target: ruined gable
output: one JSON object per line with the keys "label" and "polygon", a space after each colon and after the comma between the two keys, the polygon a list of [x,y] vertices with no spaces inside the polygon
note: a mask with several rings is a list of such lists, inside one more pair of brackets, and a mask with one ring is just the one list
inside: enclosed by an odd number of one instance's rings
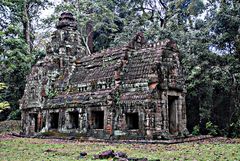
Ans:
{"label": "ruined gable", "polygon": [[46,57],[35,65],[27,79],[27,83],[24,95],[21,101],[23,131],[27,134],[31,135],[38,132],[54,129],[66,133],[74,132],[86,135],[101,138],[118,137],[135,138],[141,137],[153,139],[168,135],[177,135],[186,130],[185,86],[179,59],[179,52],[174,42],[168,39],[152,44],[146,44],[142,33],[138,33],[128,45],[116,48],[107,49],[97,53],[90,54],[81,43],[80,35],[77,30],[76,21],[71,13],[62,13],[57,25],[57,29],[52,36],[52,42],[48,45]]}

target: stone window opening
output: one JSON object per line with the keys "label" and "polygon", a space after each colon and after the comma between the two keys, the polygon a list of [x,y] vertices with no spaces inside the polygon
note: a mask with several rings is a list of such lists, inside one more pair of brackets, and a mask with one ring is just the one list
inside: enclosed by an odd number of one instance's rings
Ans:
{"label": "stone window opening", "polygon": [[69,34],[66,30],[63,35],[63,40],[66,41],[67,41],[69,37]]}
{"label": "stone window opening", "polygon": [[103,89],[107,89],[107,84],[104,84],[103,87]]}
{"label": "stone window opening", "polygon": [[92,118],[92,123],[93,129],[103,129],[104,127],[104,111],[92,111],[92,116],[91,120]]}
{"label": "stone window opening", "polygon": [[138,113],[126,113],[125,117],[126,115],[126,120],[127,128],[131,130],[132,128],[132,130],[135,129],[139,129],[139,117]]}
{"label": "stone window opening", "polygon": [[69,112],[70,124],[70,128],[75,129],[79,128],[79,112],[77,111],[72,111],[74,112]]}
{"label": "stone window opening", "polygon": [[33,86],[30,91],[30,98],[34,100],[35,98],[35,88]]}
{"label": "stone window opening", "polygon": [[59,113],[50,113],[50,119],[51,117],[50,122],[50,128],[53,129],[58,129],[59,115]]}
{"label": "stone window opening", "polygon": [[178,101],[179,97],[177,96],[168,96],[168,109],[169,125],[169,130],[170,134],[173,134],[178,131],[177,126],[177,113]]}
{"label": "stone window opening", "polygon": [[44,116],[42,120],[42,127],[41,128],[45,127],[46,125],[46,116]]}
{"label": "stone window opening", "polygon": [[82,92],[87,91],[87,86],[83,86],[85,87],[79,87],[79,92]]}
{"label": "stone window opening", "polygon": [[71,54],[72,50],[70,47],[66,47],[66,52],[69,56]]}
{"label": "stone window opening", "polygon": [[59,68],[61,67],[61,63],[59,58],[53,60],[55,65]]}
{"label": "stone window opening", "polygon": [[81,87],[79,88],[80,90],[78,91],[83,92],[85,91],[85,87]]}
{"label": "stone window opening", "polygon": [[96,81],[92,81],[91,84],[92,91],[98,90],[97,89],[97,82]]}

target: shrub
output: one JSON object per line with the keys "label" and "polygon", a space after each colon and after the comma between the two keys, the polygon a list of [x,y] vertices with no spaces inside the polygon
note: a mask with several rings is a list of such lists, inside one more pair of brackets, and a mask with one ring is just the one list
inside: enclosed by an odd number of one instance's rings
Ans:
{"label": "shrub", "polygon": [[231,122],[230,127],[229,131],[228,136],[233,137],[240,137],[240,120],[236,121],[238,122],[232,123]]}
{"label": "shrub", "polygon": [[13,111],[8,115],[8,120],[20,120],[21,118],[21,111],[22,110],[18,109]]}
{"label": "shrub", "polygon": [[200,134],[200,129],[199,125],[197,125],[193,127],[192,135],[196,135],[195,136]]}
{"label": "shrub", "polygon": [[208,134],[215,136],[218,135],[218,126],[213,124],[211,121],[208,121],[205,126],[205,127],[208,132]]}

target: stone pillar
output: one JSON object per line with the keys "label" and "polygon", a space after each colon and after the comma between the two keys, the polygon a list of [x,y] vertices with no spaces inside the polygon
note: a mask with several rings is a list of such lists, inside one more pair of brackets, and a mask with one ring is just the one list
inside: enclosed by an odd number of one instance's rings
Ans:
{"label": "stone pillar", "polygon": [[143,109],[141,107],[139,111],[138,109],[139,121],[139,126],[140,134],[141,132],[144,136],[146,134],[146,130],[144,122],[145,120],[145,111],[141,110]]}
{"label": "stone pillar", "polygon": [[62,125],[62,130],[64,131],[68,131],[66,130],[73,127],[70,126],[72,126],[70,122],[70,117],[69,112],[66,112],[65,111],[64,116],[65,121],[63,122],[65,122],[63,126]]}
{"label": "stone pillar", "polygon": [[59,131],[66,131],[67,129],[66,124],[70,123],[69,122],[69,118],[67,122],[67,118],[66,120],[67,116],[69,117],[69,113],[67,112],[66,112],[65,108],[63,109],[59,109],[59,122],[58,127]]}
{"label": "stone pillar", "polygon": [[42,128],[43,119],[42,115],[43,117],[41,110],[38,114],[37,120],[38,118],[37,123],[37,129],[38,133]]}
{"label": "stone pillar", "polygon": [[162,107],[161,106],[161,102],[159,101],[156,102],[156,106],[155,121],[155,129],[156,131],[160,131],[161,129],[162,120],[161,122],[162,119],[161,116]]}
{"label": "stone pillar", "polygon": [[153,136],[152,130],[151,117],[151,113],[148,109],[148,112],[146,109],[145,118],[145,124],[146,136],[148,139],[152,139],[152,134]]}
{"label": "stone pillar", "polygon": [[82,111],[82,108],[80,108],[79,113],[79,130],[82,131],[84,126],[84,115]]}
{"label": "stone pillar", "polygon": [[24,134],[26,134],[26,130],[25,125],[26,127],[26,120],[25,122],[26,116],[26,114],[24,110],[22,110],[21,113],[21,127],[22,131],[20,131]]}
{"label": "stone pillar", "polygon": [[88,119],[87,121],[88,117],[88,114],[86,110],[87,109],[81,108],[80,111],[80,116],[79,121],[80,119],[79,125],[80,131],[83,131],[81,132],[86,133],[88,128]]}
{"label": "stone pillar", "polygon": [[186,105],[185,98],[185,94],[182,94],[182,99],[181,104],[182,102],[181,111],[181,130],[180,128],[181,131],[186,129],[187,128],[187,124],[186,111]]}
{"label": "stone pillar", "polygon": [[47,132],[49,130],[51,125],[50,124],[50,119],[51,121],[49,110],[46,110],[46,123],[45,128]]}
{"label": "stone pillar", "polygon": [[109,110],[107,114],[107,119],[106,117],[107,123],[105,129],[108,134],[111,135],[113,134],[113,114],[112,110]]}
{"label": "stone pillar", "polygon": [[167,93],[166,91],[162,93],[161,101],[162,107],[162,118],[163,116],[162,120],[163,126],[162,131],[169,131],[169,127],[168,129],[169,125],[168,110],[168,98]]}

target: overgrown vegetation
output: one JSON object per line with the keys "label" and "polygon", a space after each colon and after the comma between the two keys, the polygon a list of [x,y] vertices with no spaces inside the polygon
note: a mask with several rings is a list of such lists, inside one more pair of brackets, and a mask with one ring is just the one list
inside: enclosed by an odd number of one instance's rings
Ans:
{"label": "overgrown vegetation", "polygon": [[[78,142],[73,142],[58,140],[50,140],[18,138],[11,139],[1,140],[0,145],[1,148],[0,155],[1,160],[20,160],[18,161],[25,160],[69,160],[67,161],[74,160],[93,160],[93,155],[98,154],[103,151],[110,150],[125,152],[129,157],[136,158],[148,158],[149,160],[153,159],[168,160],[240,160],[240,144],[228,144],[219,142],[209,143],[194,143],[174,144],[170,145],[154,144],[116,144],[100,143]],[[79,158],[80,152],[86,152],[89,154],[84,158]]]}
{"label": "overgrown vegetation", "polygon": [[0,122],[0,135],[5,133],[14,132],[20,132],[21,126],[21,122],[16,120],[7,120],[9,121],[4,121]]}
{"label": "overgrown vegetation", "polygon": [[[88,48],[87,43],[89,37],[86,33],[87,28],[86,24],[91,23],[93,29],[94,51],[98,51],[104,48],[115,46],[128,42],[137,32],[142,31],[149,42],[154,42],[166,38],[171,38],[177,42],[178,47],[182,54],[181,59],[186,74],[187,96],[187,105],[188,129],[195,134],[205,134],[210,133],[214,135],[221,135],[235,137],[240,136],[240,62],[240,17],[240,3],[236,0],[207,0],[203,2],[202,0],[137,0],[71,0],[67,3],[62,3],[54,7],[55,11],[51,16],[43,20],[39,18],[41,9],[46,8],[52,5],[48,0],[22,0],[18,1],[8,0],[1,0],[0,7],[0,63],[1,67],[0,76],[0,82],[5,83],[8,87],[3,94],[1,91],[1,102],[5,101],[9,103],[12,110],[17,110],[19,106],[18,100],[21,98],[24,89],[26,76],[29,72],[31,66],[40,58],[44,56],[43,47],[50,35],[47,29],[51,29],[62,11],[70,11],[75,15],[79,24],[79,31],[82,35],[83,44]],[[10,110],[0,117],[6,119]],[[37,32],[39,26],[43,32]],[[200,126],[196,130],[196,125]],[[53,97],[54,93],[49,94]]]}

